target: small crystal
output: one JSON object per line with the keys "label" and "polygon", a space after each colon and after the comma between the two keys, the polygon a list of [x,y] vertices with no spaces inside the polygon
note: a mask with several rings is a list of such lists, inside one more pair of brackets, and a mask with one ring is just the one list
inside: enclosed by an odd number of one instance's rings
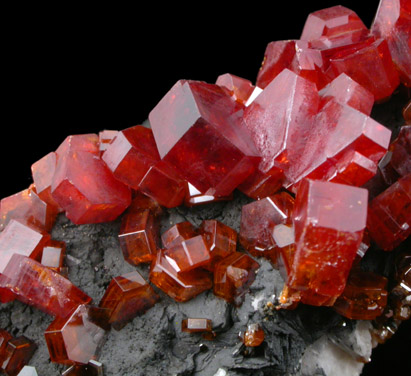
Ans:
{"label": "small crystal", "polygon": [[191,333],[202,332],[211,332],[212,330],[212,321],[208,319],[202,318],[188,318],[183,320],[182,321],[182,331],[185,332]]}
{"label": "small crystal", "polygon": [[13,376],[17,375],[20,371],[29,361],[32,357],[38,346],[32,341],[24,336],[21,336],[16,338],[10,339],[7,343],[4,359],[0,368],[2,370],[8,375]]}
{"label": "small crystal", "polygon": [[162,243],[164,248],[170,248],[178,244],[180,244],[184,241],[198,235],[198,233],[194,227],[190,222],[186,221],[182,222],[176,224],[163,233],[161,237]]}
{"label": "small crystal", "polygon": [[242,337],[243,342],[245,346],[252,347],[256,347],[261,345],[264,340],[265,336],[263,330],[259,324],[248,324],[247,328]]}

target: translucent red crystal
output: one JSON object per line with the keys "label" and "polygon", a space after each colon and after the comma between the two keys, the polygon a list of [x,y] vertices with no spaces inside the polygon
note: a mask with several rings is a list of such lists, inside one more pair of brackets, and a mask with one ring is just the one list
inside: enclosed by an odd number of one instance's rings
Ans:
{"label": "translucent red crystal", "polygon": [[212,280],[210,274],[201,270],[197,270],[181,273],[178,267],[169,258],[164,255],[162,251],[159,251],[151,266],[150,275],[150,281],[169,296],[179,302],[184,302],[189,300],[212,287]]}
{"label": "translucent red crystal", "polygon": [[404,106],[403,112],[403,116],[407,124],[411,125],[411,99],[405,107]]}
{"label": "translucent red crystal", "polygon": [[51,361],[63,364],[87,364],[90,359],[96,358],[100,349],[105,331],[100,327],[93,323],[90,319],[87,306],[83,305],[79,305],[76,310],[72,311],[70,315],[64,318],[58,316],[49,326],[45,332],[45,337],[49,352]]}
{"label": "translucent red crystal", "polygon": [[99,133],[99,148],[100,154],[104,153],[108,146],[114,138],[118,135],[119,131],[115,130],[104,130],[100,132]]}
{"label": "translucent red crystal", "polygon": [[123,327],[136,316],[143,313],[153,306],[159,299],[159,297],[150,286],[137,271],[114,277],[107,288],[104,295],[99,303],[99,307],[104,308],[109,310],[109,322],[117,331]]}
{"label": "translucent red crystal", "polygon": [[334,310],[346,318],[357,320],[372,320],[382,314],[387,303],[387,290],[386,292],[387,279],[384,277],[374,273],[355,270],[350,275],[347,281],[346,287],[333,306]]}
{"label": "translucent red crystal", "polygon": [[32,259],[16,253],[10,260],[0,277],[0,286],[11,290],[15,295],[17,299],[25,303],[33,306],[48,314],[63,317],[67,316],[81,304],[86,304],[90,302],[91,298],[65,278],[47,267]]}
{"label": "translucent red crystal", "polygon": [[32,357],[37,348],[36,344],[25,336],[21,336],[19,337],[10,339],[7,343],[3,360],[0,369],[5,372],[5,374],[12,376],[16,376],[20,371],[29,361]]}
{"label": "translucent red crystal", "polygon": [[339,296],[344,289],[350,269],[360,244],[366,224],[367,212],[368,193],[365,189],[327,182],[308,180],[301,182],[297,195],[293,214],[296,242],[296,252],[287,283],[289,287],[299,290],[309,290],[317,294],[328,297]]}
{"label": "translucent red crystal", "polygon": [[183,320],[182,321],[182,331],[185,332],[191,333],[204,332],[211,332],[212,330],[212,321],[208,319],[202,318],[188,318]]}
{"label": "translucent red crystal", "polygon": [[235,252],[216,263],[214,271],[214,294],[237,306],[241,305],[244,299],[246,293],[255,279],[256,272],[259,267],[258,263],[245,253]]}
{"label": "translucent red crystal", "polygon": [[115,178],[104,162],[100,159],[97,145],[98,139],[97,135],[90,140],[87,134],[82,137],[66,139],[60,147],[59,156],[51,190],[53,198],[65,211],[68,218],[76,224],[107,222],[115,219],[129,206],[131,199],[131,193],[129,188]]}
{"label": "translucent red crystal", "polygon": [[411,234],[411,174],[408,174],[399,180],[379,195],[373,199],[369,205],[367,224],[368,229],[371,237],[377,244],[381,248],[388,251],[392,250]]}
{"label": "translucent red crystal", "polygon": [[189,207],[215,202],[230,200],[232,200],[233,196],[232,194],[225,196],[218,196],[209,194],[205,194],[201,192],[190,183],[186,182],[187,183],[186,188],[186,195],[184,200],[184,204]]}
{"label": "translucent red crystal", "polygon": [[186,240],[198,235],[197,231],[192,224],[188,221],[184,221],[176,224],[164,232],[161,236],[162,243],[164,248],[170,248],[176,245],[181,243]]}
{"label": "translucent red crystal", "polygon": [[410,40],[411,28],[411,7],[408,0],[381,0],[370,31],[379,38],[383,38],[387,40],[391,55],[396,67],[400,74],[401,81],[407,86],[411,87],[411,44]]}
{"label": "translucent red crystal", "polygon": [[63,267],[66,249],[66,245],[65,242],[50,240],[43,249],[42,251],[41,264],[50,268],[55,271],[59,273],[61,272]]}
{"label": "translucent red crystal", "polygon": [[164,160],[177,168],[184,178],[203,194],[214,196],[227,196],[253,171],[258,160],[258,153],[251,143],[247,142],[249,133],[243,124],[241,114],[242,106],[231,98],[227,92],[218,86],[201,82],[181,80],[177,82],[150,113],[149,118],[160,156]]}
{"label": "translucent red crystal", "polygon": [[227,89],[230,93],[230,94],[234,99],[242,104],[245,104],[251,95],[254,89],[254,87],[250,81],[232,74],[226,73],[218,77],[216,81],[216,85]]}
{"label": "translucent red crystal", "polygon": [[242,336],[242,340],[245,346],[252,347],[256,347],[261,345],[264,340],[265,336],[264,331],[259,324],[249,324],[246,329]]}
{"label": "translucent red crystal", "polygon": [[5,353],[8,341],[12,339],[13,338],[11,334],[7,331],[3,329],[0,329],[0,365],[2,365],[5,357],[6,353]]}

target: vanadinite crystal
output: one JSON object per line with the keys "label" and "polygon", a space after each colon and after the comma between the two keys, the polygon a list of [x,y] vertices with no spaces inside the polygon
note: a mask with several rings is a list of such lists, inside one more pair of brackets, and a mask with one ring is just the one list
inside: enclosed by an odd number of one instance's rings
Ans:
{"label": "vanadinite crystal", "polygon": [[0,277],[0,286],[8,288],[15,294],[16,298],[27,304],[32,305],[48,314],[63,317],[69,315],[81,304],[88,304],[92,299],[74,285],[67,279],[47,267],[32,259],[19,254],[14,254],[3,271]]}
{"label": "vanadinite crystal", "polygon": [[94,360],[90,360],[87,364],[83,365],[74,365],[70,367],[65,371],[62,374],[62,376],[103,376],[103,364],[98,361]]}
{"label": "vanadinite crystal", "polygon": [[185,332],[191,333],[200,332],[208,332],[212,331],[212,321],[208,319],[202,318],[188,318],[183,320],[182,321],[182,331]]}
{"label": "vanadinite crystal", "polygon": [[259,154],[249,141],[249,131],[243,126],[241,114],[243,106],[230,97],[227,91],[218,86],[202,82],[179,80],[150,113],[149,118],[160,156],[164,160],[177,168],[184,178],[203,194],[221,196],[227,196],[254,170]]}
{"label": "vanadinite crystal", "polygon": [[88,135],[69,136],[56,151],[59,157],[51,188],[51,192],[54,199],[65,211],[67,216],[73,223],[78,224],[106,222],[116,219],[129,205],[131,200],[131,193],[129,188],[115,178],[104,162],[99,158],[98,141],[98,136],[92,137]]}
{"label": "vanadinite crystal", "polygon": [[99,307],[109,309],[109,323],[116,329],[120,329],[136,316],[143,313],[153,306],[160,299],[151,286],[147,283],[137,271],[135,271],[124,275],[113,278],[100,302]]}
{"label": "vanadinite crystal", "polygon": [[198,235],[198,233],[192,224],[188,221],[184,221],[176,224],[164,232],[161,236],[162,243],[164,248],[170,248],[176,245],[181,243],[185,240],[189,239]]}
{"label": "vanadinite crystal", "polygon": [[343,293],[337,299],[333,307],[338,313],[350,319],[365,320],[371,320],[382,314],[387,303],[387,293],[386,289],[387,281],[385,277],[369,272],[364,272],[359,270],[355,270],[350,275]]}
{"label": "vanadinite crystal", "polygon": [[259,264],[249,256],[243,253],[235,252],[216,263],[214,273],[214,294],[219,297],[224,299],[236,305],[241,305],[246,293],[251,285],[254,281],[256,272],[259,267]]}
{"label": "vanadinite crystal", "polygon": [[24,336],[21,336],[16,338],[10,339],[7,343],[4,358],[1,365],[0,369],[4,371],[8,375],[12,376],[16,376],[19,372],[29,361],[37,348],[37,345],[29,339]]}
{"label": "vanadinite crystal", "polygon": [[411,125],[411,99],[405,107],[404,106],[403,112],[403,116],[407,124]]}
{"label": "vanadinite crystal", "polygon": [[295,228],[296,251],[290,274],[287,283],[289,287],[299,290],[309,290],[317,294],[328,297],[339,296],[344,289],[348,275],[360,244],[366,226],[368,194],[367,190],[355,187],[333,183],[306,179],[301,184],[297,193],[293,216]]}
{"label": "vanadinite crystal", "polygon": [[108,146],[114,138],[118,135],[119,131],[115,130],[104,130],[100,132],[99,133],[99,150],[101,154],[104,153]]}
{"label": "vanadinite crystal", "polygon": [[66,249],[66,245],[65,242],[56,241],[51,239],[43,249],[42,253],[41,264],[50,268],[55,271],[59,273],[62,271]]}
{"label": "vanadinite crystal", "polygon": [[251,95],[254,89],[254,87],[250,81],[240,77],[228,73],[219,76],[216,81],[216,85],[226,88],[228,90],[235,100],[243,104],[245,104]]}
{"label": "vanadinite crystal", "polygon": [[380,38],[385,38],[388,43],[392,58],[400,74],[401,81],[407,86],[411,86],[411,41],[410,37],[411,31],[411,6],[409,0],[381,0],[371,30],[373,34]]}
{"label": "vanadinite crystal", "polygon": [[103,338],[105,331],[90,320],[87,305],[79,305],[76,310],[72,312],[69,316],[65,318],[57,317],[49,326],[45,332],[45,338],[49,351],[51,361],[63,364],[87,364],[89,360],[95,358],[98,354]]}
{"label": "vanadinite crystal", "polygon": [[377,244],[381,248],[388,251],[393,249],[411,234],[411,174],[408,174],[399,180],[371,201],[368,212],[367,226],[371,237]]}
{"label": "vanadinite crystal", "polygon": [[263,330],[259,324],[248,324],[247,328],[241,337],[242,340],[245,346],[252,347],[256,347],[261,345],[264,340],[265,336],[265,335]]}
{"label": "vanadinite crystal", "polygon": [[11,334],[5,330],[4,329],[0,329],[0,365],[3,363],[5,355],[5,351],[7,346],[8,341],[12,339],[13,338]]}

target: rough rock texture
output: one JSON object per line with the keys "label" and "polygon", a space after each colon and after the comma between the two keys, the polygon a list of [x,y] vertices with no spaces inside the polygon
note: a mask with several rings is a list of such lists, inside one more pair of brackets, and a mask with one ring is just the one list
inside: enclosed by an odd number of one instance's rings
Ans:
{"label": "rough rock texture", "polygon": [[[347,358],[346,368],[350,375],[360,374],[362,365],[354,359],[369,359],[371,340],[367,328],[368,323],[346,320],[329,308],[300,305],[295,311],[276,311],[269,307],[276,299],[281,291],[283,282],[278,272],[265,259],[258,259],[261,265],[250,291],[241,307],[236,308],[216,297],[209,291],[186,303],[177,303],[156,288],[162,300],[143,315],[136,318],[120,331],[110,330],[101,352],[100,360],[104,365],[105,375],[193,375],[197,376],[282,375],[329,374],[329,361],[324,360],[326,354],[336,361]],[[117,238],[121,219],[109,223],[75,226],[64,215],[60,215],[52,233],[53,239],[66,241],[70,280],[98,303],[112,277],[133,271],[135,267],[124,261]],[[0,305],[0,327],[10,331],[15,336],[23,334],[37,343],[38,348],[29,365],[35,366],[39,375],[59,375],[65,367],[50,362],[43,333],[53,318],[18,301]],[[252,200],[237,192],[233,200],[191,208],[180,207],[170,210],[162,223],[162,232],[178,222],[187,220],[197,226],[205,219],[216,219],[239,231],[241,207]],[[398,94],[392,101],[375,107],[372,116],[393,129],[395,138],[402,123],[399,112],[406,99]],[[201,335],[181,332],[181,321],[187,317],[203,317],[211,319],[217,336],[213,341],[204,340]],[[260,322],[265,332],[265,341],[262,346],[253,350],[244,348],[238,338],[238,333],[252,322]],[[392,262],[394,254],[370,250],[364,260],[364,269],[378,271],[389,277],[392,272]],[[148,280],[148,264],[135,268]]]}

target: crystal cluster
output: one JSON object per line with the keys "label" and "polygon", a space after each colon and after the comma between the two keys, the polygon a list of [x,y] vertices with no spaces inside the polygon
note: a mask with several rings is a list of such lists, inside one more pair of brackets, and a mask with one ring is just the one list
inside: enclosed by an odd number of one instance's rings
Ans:
{"label": "crystal cluster", "polygon": [[[386,251],[392,251],[411,234],[411,125],[404,125],[391,143],[391,131],[369,117],[374,103],[389,99],[400,83],[411,87],[411,9],[407,0],[382,0],[369,31],[355,12],[342,6],[319,10],[309,15],[299,40],[274,41],[268,44],[255,86],[251,81],[228,73],[219,76],[214,84],[191,80],[179,80],[149,113],[150,127],[136,125],[123,130],[104,130],[97,134],[69,135],[59,147],[32,165],[33,185],[0,201],[0,302],[5,303],[17,299],[55,317],[45,333],[51,361],[68,365],[65,375],[102,374],[102,365],[96,360],[105,332],[112,327],[117,330],[155,305],[160,298],[150,283],[177,302],[185,302],[208,290],[236,306],[241,305],[259,269],[259,263],[250,256],[267,258],[280,271],[285,283],[277,307],[293,309],[300,303],[318,306],[328,306],[349,319],[374,319],[376,340],[383,342],[400,322],[410,316],[410,256],[408,252],[399,260],[395,286],[391,288],[383,276],[361,270],[361,259],[371,245]],[[63,213],[76,225],[106,222],[122,217],[118,240],[125,261],[134,267],[145,263],[150,264],[149,281],[144,280],[137,270],[112,278],[98,305],[91,305],[92,299],[69,281],[65,261],[66,244],[52,239],[50,233],[57,215]],[[217,220],[207,217],[197,228],[187,221],[176,223],[161,234],[164,207],[191,206],[231,199],[236,188],[250,198],[242,208],[238,247],[236,230]],[[17,374],[35,350],[35,345],[25,337],[12,338],[6,331],[0,329],[0,366],[9,375]],[[184,332],[203,332],[213,338],[211,319],[187,318],[181,323]],[[264,342],[264,331],[254,323],[243,333],[242,340],[247,347],[259,347]],[[411,102],[402,110],[405,123],[411,123]]]}

